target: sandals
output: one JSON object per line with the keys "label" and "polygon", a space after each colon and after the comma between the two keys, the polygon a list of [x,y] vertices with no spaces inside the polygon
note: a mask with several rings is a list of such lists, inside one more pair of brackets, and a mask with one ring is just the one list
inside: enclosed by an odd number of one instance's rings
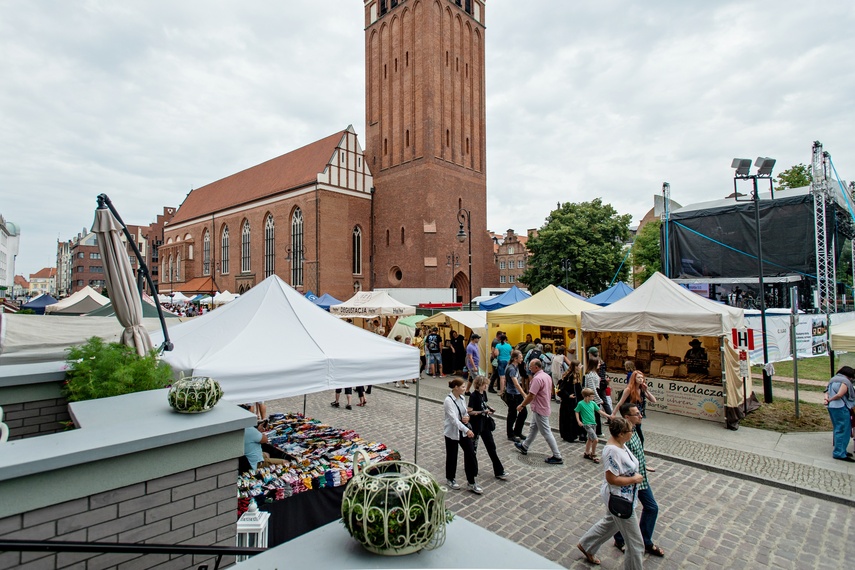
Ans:
{"label": "sandals", "polygon": [[592,554],[588,552],[582,547],[581,542],[576,546],[583,554],[589,563],[596,565],[598,565],[602,562]]}
{"label": "sandals", "polygon": [[646,546],[645,550],[648,554],[659,557],[664,557],[664,552],[660,547],[656,545]]}
{"label": "sandals", "polygon": [[596,456],[585,453],[584,455],[583,455],[585,459],[589,459],[595,463],[600,463],[600,459]]}

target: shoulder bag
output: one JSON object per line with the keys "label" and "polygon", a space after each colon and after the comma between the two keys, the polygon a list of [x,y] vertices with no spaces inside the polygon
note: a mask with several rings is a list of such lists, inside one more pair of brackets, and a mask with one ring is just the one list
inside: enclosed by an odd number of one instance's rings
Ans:
{"label": "shoulder bag", "polygon": [[633,514],[633,506],[635,499],[637,487],[637,484],[633,484],[633,489],[632,500],[628,500],[619,495],[616,495],[610,492],[608,507],[609,513],[618,518],[625,519],[629,519]]}

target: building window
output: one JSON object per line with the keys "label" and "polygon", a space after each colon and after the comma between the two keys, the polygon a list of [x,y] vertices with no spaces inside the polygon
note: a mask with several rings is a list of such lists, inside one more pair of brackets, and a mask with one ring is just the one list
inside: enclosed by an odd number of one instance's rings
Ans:
{"label": "building window", "polygon": [[176,260],[175,270],[174,281],[181,281],[181,267],[182,259],[180,254],[178,254]]}
{"label": "building window", "polygon": [[512,283],[515,281],[515,276],[513,275],[509,275],[508,278],[509,282]]}
{"label": "building window", "polygon": [[275,225],[272,215],[268,215],[265,224],[264,257],[264,274],[265,278],[274,274],[275,268]]}
{"label": "building window", "polygon": [[210,235],[209,231],[206,229],[203,235],[203,275],[210,275],[211,266],[211,262]]}
{"label": "building window", "polygon": [[241,233],[241,273],[247,273],[251,271],[251,258],[250,245],[251,233],[249,221],[245,219]]}
{"label": "building window", "polygon": [[362,274],[362,234],[360,226],[356,226],[353,230],[352,235],[352,273],[356,275]]}
{"label": "building window", "polygon": [[517,264],[517,268],[524,268],[525,266],[525,261],[521,259],[522,260],[518,260]]}
{"label": "building window", "polygon": [[163,277],[163,282],[165,283],[170,281],[169,276],[168,267],[166,261],[163,261],[163,266],[160,272]]}
{"label": "building window", "polygon": [[503,270],[506,268],[506,262],[504,261],[500,261],[499,268]]}
{"label": "building window", "polygon": [[103,266],[90,266],[89,270],[91,274],[92,273],[103,273]]}
{"label": "building window", "polygon": [[221,239],[221,274],[229,274],[230,271],[229,266],[229,230],[228,226],[224,226]]}
{"label": "building window", "polygon": [[174,281],[174,264],[172,255],[170,255],[169,260],[169,267],[167,275],[169,281]]}
{"label": "building window", "polygon": [[505,282],[506,284],[506,276],[502,275],[500,277],[500,283],[504,284]]}
{"label": "building window", "polygon": [[514,248],[513,246],[509,246],[507,251],[508,255],[513,255],[514,253]]}
{"label": "building window", "polygon": [[304,225],[303,216],[301,211],[298,207],[292,215],[291,226],[291,243],[292,253],[291,276],[291,286],[303,286],[303,255],[302,255],[304,243]]}
{"label": "building window", "polygon": [[93,260],[101,259],[100,253],[90,253],[89,258]]}
{"label": "building window", "polygon": [[85,255],[83,252],[79,252],[77,255],[77,258],[82,259],[86,256]]}

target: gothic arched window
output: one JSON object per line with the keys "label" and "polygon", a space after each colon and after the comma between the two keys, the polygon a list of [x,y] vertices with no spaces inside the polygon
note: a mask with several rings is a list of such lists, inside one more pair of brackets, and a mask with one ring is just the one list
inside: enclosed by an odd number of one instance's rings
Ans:
{"label": "gothic arched window", "polygon": [[268,215],[265,223],[264,252],[264,276],[266,278],[273,274],[275,270],[275,227],[273,217],[272,215]]}
{"label": "gothic arched window", "polygon": [[303,286],[303,257],[304,235],[304,224],[302,212],[299,208],[296,208],[292,216],[291,225],[291,245],[292,251],[291,274],[291,286]]}

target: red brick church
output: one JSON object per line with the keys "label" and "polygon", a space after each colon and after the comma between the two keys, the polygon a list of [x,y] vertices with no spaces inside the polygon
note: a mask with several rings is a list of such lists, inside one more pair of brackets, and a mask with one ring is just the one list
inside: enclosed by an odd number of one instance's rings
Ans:
{"label": "red brick church", "polygon": [[[472,240],[472,292],[477,295],[482,287],[499,285],[486,218],[484,2],[479,0],[365,0],[366,82],[366,132],[364,152],[352,126],[311,144],[191,191],[165,230],[159,254],[161,292],[245,291],[274,273],[297,289],[348,299],[355,291],[391,287],[420,288],[456,287],[459,301],[468,301],[468,240]],[[448,258],[459,255],[459,267],[449,266]],[[460,218],[467,238],[459,242]]]}

